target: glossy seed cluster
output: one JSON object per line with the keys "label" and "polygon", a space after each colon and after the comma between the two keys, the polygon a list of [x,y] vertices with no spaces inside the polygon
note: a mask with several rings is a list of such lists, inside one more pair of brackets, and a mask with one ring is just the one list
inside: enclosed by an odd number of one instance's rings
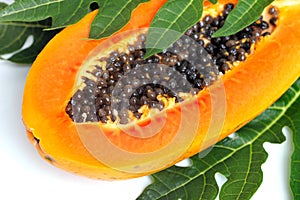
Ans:
{"label": "glossy seed cluster", "polygon": [[223,37],[212,38],[212,35],[219,29],[223,26],[226,18],[230,12],[234,8],[234,4],[226,4],[222,13],[218,16],[213,18],[209,15],[205,16],[202,21],[200,21],[193,26],[187,30],[186,35],[187,35],[194,39],[205,48],[205,49],[212,57],[213,63],[219,66],[219,70],[223,73],[229,70],[232,64],[237,61],[243,61],[246,59],[247,55],[251,53],[251,46],[257,42],[261,36],[264,36],[272,34],[267,30],[272,26],[276,26],[276,22],[278,17],[277,11],[274,6],[269,9],[270,19],[269,21],[265,21],[262,16],[255,22],[249,26],[240,31],[234,35]]}
{"label": "glossy seed cluster", "polygon": [[117,121],[119,123],[126,124],[135,118],[138,119],[143,115],[143,105],[153,109],[162,110],[166,107],[166,99],[173,98],[175,102],[180,102],[184,100],[182,94],[196,95],[201,90],[210,85],[221,76],[225,73],[230,70],[234,63],[244,61],[251,52],[251,48],[260,38],[272,34],[268,31],[271,26],[275,27],[278,16],[277,10],[272,6],[269,10],[270,20],[266,21],[261,17],[255,22],[233,36],[212,38],[213,33],[223,26],[225,19],[234,6],[233,4],[226,4],[223,11],[216,17],[206,15],[203,19],[186,31],[185,35],[168,48],[160,53],[145,59],[144,60],[146,35],[142,34],[137,38],[137,42],[128,46],[128,53],[114,51],[107,57],[101,59],[106,61],[106,66],[95,65],[93,70],[88,72],[95,78],[95,81],[82,76],[85,87],[77,91],[69,101],[66,111],[73,121],[78,122],[95,122],[100,121],[104,123]]}

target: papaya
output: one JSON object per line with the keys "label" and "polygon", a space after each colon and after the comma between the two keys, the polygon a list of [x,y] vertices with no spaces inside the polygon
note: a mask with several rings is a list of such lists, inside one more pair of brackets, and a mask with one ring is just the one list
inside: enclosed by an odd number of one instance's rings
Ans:
{"label": "papaya", "polygon": [[184,159],[201,152],[240,128],[262,112],[282,95],[300,75],[300,66],[298,60],[300,56],[300,21],[295,18],[300,12],[300,3],[296,0],[275,0],[264,12],[258,20],[235,35],[225,37],[213,38],[212,34],[223,25],[226,17],[236,4],[238,0],[220,0],[215,5],[205,1],[203,17],[170,47],[148,58],[144,58],[147,32],[151,22],[157,12],[167,0],[152,0],[138,6],[133,12],[130,20],[121,30],[109,37],[97,40],[88,39],[91,24],[98,11],[94,11],[86,15],[81,21],[64,29],[49,42],[34,62],[29,72],[24,89],[22,115],[29,139],[43,157],[52,164],[70,172],[87,177],[107,180],[132,178],[148,175],[171,166]]}

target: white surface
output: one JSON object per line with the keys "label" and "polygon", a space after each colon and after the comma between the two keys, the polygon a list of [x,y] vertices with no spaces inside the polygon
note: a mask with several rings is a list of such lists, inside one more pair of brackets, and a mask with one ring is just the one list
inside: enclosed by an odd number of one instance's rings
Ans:
{"label": "white surface", "polygon": [[[95,180],[89,179],[71,174],[50,165],[39,156],[34,147],[29,143],[22,123],[21,114],[22,93],[29,67],[13,64],[9,62],[0,60],[0,83],[1,87],[0,100],[0,183],[1,187],[0,191],[0,199],[12,200],[17,199],[27,199],[36,200],[41,199],[45,200],[56,199],[71,199],[75,200],[79,199],[96,200],[102,199],[119,200],[133,200],[140,194],[145,186],[150,183],[150,177],[145,177],[124,181],[112,181],[114,182]],[[291,199],[289,188],[289,159],[291,152],[291,142],[289,136],[287,141],[280,145],[267,143],[264,145],[269,155],[266,163],[262,166],[264,173],[264,181],[252,199],[256,200],[267,199],[277,199],[286,200]],[[220,175],[218,183],[224,183]],[[7,0],[4,2],[13,2]]]}

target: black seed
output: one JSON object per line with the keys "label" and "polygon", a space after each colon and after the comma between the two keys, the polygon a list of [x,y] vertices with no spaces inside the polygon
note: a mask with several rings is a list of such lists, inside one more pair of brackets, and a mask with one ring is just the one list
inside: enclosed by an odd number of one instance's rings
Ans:
{"label": "black seed", "polygon": [[213,44],[210,43],[206,45],[205,50],[208,52],[206,53],[213,54],[214,52],[214,48]]}
{"label": "black seed", "polygon": [[231,47],[236,45],[236,41],[232,40],[228,40],[225,45],[227,46],[225,47]]}
{"label": "black seed", "polygon": [[253,30],[252,36],[256,38],[260,36],[261,32],[259,30],[255,30],[254,32]]}
{"label": "black seed", "polygon": [[176,69],[181,73],[185,73],[185,71],[186,71],[188,66],[188,62],[184,60],[181,64],[180,62],[180,65],[176,66]]}
{"label": "black seed", "polygon": [[253,35],[250,39],[250,42],[253,44],[257,42],[258,41],[258,37],[254,36]]}
{"label": "black seed", "polygon": [[238,54],[245,54],[246,52],[243,48],[239,48],[237,51]]}
{"label": "black seed", "polygon": [[113,77],[114,80],[118,80],[122,77],[122,73],[118,72],[114,72],[112,77]]}
{"label": "black seed", "polygon": [[118,58],[117,57],[116,62],[115,60],[113,64],[115,68],[115,69],[119,71],[122,66],[123,66],[124,62],[120,60],[122,59]]}
{"label": "black seed", "polygon": [[112,63],[116,60],[119,55],[120,54],[116,51],[115,51],[111,53],[109,57],[109,60],[107,60],[111,63]]}
{"label": "black seed", "polygon": [[120,60],[122,63],[126,63],[128,60],[128,55],[124,53],[120,55]]}
{"label": "black seed", "polygon": [[107,88],[102,88],[98,90],[100,91],[96,94],[99,95],[103,95],[108,93],[107,90]]}
{"label": "black seed", "polygon": [[137,105],[138,101],[138,98],[136,97],[131,97],[129,102],[131,106],[132,104],[133,106]]}
{"label": "black seed", "polygon": [[131,65],[129,63],[125,63],[123,66],[123,71],[126,72],[130,71],[131,69]]}
{"label": "black seed", "polygon": [[219,28],[223,27],[223,26],[225,22],[225,20],[221,20],[219,23],[219,27],[218,25]]}
{"label": "black seed", "polygon": [[212,23],[213,19],[210,15],[206,15],[203,19],[203,21],[207,24],[208,24]]}
{"label": "black seed", "polygon": [[133,64],[134,60],[134,57],[131,53],[129,56],[128,54],[128,62],[129,64]]}
{"label": "black seed", "polygon": [[242,46],[247,53],[249,53],[250,48],[251,46],[250,42],[246,42],[242,44]]}
{"label": "black seed", "polygon": [[139,87],[141,88],[137,88],[136,90],[136,94],[137,92],[138,96],[141,96],[142,95],[144,91],[143,92],[143,88]]}
{"label": "black seed", "polygon": [[200,79],[196,79],[194,82],[194,87],[199,88],[199,90],[202,86],[202,81]]}
{"label": "black seed", "polygon": [[108,84],[109,85],[114,85],[116,81],[113,79],[109,79]]}
{"label": "black seed", "polygon": [[152,92],[152,89],[149,89],[147,92],[147,97],[152,100],[156,99],[156,94],[153,90]]}
{"label": "black seed", "polygon": [[109,115],[109,116],[113,122],[116,121],[116,116],[112,115]]}
{"label": "black seed", "polygon": [[150,57],[145,61],[148,63],[158,63],[160,59],[158,58],[160,57],[158,57],[154,55]]}
{"label": "black seed", "polygon": [[221,66],[228,60],[224,58],[219,58],[221,59],[218,59],[216,64],[220,66]]}
{"label": "black seed", "polygon": [[189,69],[195,73],[196,71],[197,70],[195,65],[189,65]]}
{"label": "black seed", "polygon": [[215,30],[211,28],[207,30],[206,31],[207,38],[210,38],[210,40],[212,36],[215,32]]}
{"label": "black seed", "polygon": [[136,50],[134,53],[135,58],[143,58],[144,54],[144,51],[140,50]]}
{"label": "black seed", "polygon": [[110,106],[110,98],[108,94],[104,94],[102,97],[103,101],[103,104],[108,106],[109,104]]}
{"label": "black seed", "polygon": [[274,16],[274,17],[278,17],[278,12],[274,6],[272,6],[271,8],[270,6],[269,12],[268,10],[269,14],[270,14]]}
{"label": "black seed", "polygon": [[[269,9],[270,18],[269,22],[264,20],[262,16],[253,23],[236,34],[229,36],[212,38],[213,33],[224,25],[227,16],[234,8],[234,4],[225,4],[223,12],[215,17],[207,15],[200,21],[186,31],[185,35],[190,37],[183,37],[176,41],[170,48],[166,49],[161,52],[144,60],[146,35],[144,34],[138,36],[137,41],[133,44],[127,46],[129,53],[114,51],[107,57],[99,58],[100,63],[106,62],[106,66],[100,66],[100,64],[95,64],[93,69],[86,72],[95,77],[96,82],[86,77],[82,77],[82,80],[85,84],[83,89],[77,91],[70,100],[65,109],[66,113],[76,122],[100,121],[106,123],[110,120],[115,122],[118,118],[119,123],[124,124],[129,123],[129,110],[137,120],[143,115],[137,111],[145,104],[152,108],[163,110],[165,105],[157,99],[158,95],[168,98],[175,97],[177,103],[184,100],[178,96],[178,92],[188,92],[195,95],[204,88],[212,84],[217,80],[219,75],[224,74],[230,70],[234,62],[239,61],[245,61],[253,46],[261,37],[272,34],[268,30],[269,26],[275,26],[278,19],[278,13],[274,6]],[[156,70],[151,70],[151,68],[142,64],[148,64],[151,66],[156,63],[167,65],[168,67],[159,66]],[[181,74],[183,80],[178,80],[174,75],[175,70]],[[131,72],[134,78],[125,78]],[[111,103],[115,106],[112,112]],[[140,66],[140,70],[132,70]],[[124,81],[121,77],[125,77]]]}
{"label": "black seed", "polygon": [[77,102],[80,102],[83,98],[82,92],[80,90],[76,92],[72,99]]}
{"label": "black seed", "polygon": [[246,58],[245,54],[239,54],[238,57],[239,62],[240,61],[244,61]]}
{"label": "black seed", "polygon": [[164,58],[163,56],[161,63],[162,61],[162,65],[163,64],[169,65],[170,59],[170,57],[165,56]]}
{"label": "black seed", "polygon": [[220,23],[220,20],[218,19],[214,19],[211,24],[213,27],[218,27]]}
{"label": "black seed", "polygon": [[134,112],[134,116],[138,119],[140,119],[142,114],[138,112]]}
{"label": "black seed", "polygon": [[140,99],[140,103],[139,101],[140,105],[147,105],[149,101],[149,100],[146,96],[142,96]]}
{"label": "black seed", "polygon": [[200,28],[204,27],[204,25],[205,25],[203,21],[202,20],[197,23],[197,24],[199,27]]}
{"label": "black seed", "polygon": [[188,69],[186,72],[187,77],[190,82],[192,82],[196,79],[197,75],[191,70]]}
{"label": "black seed", "polygon": [[111,94],[112,92],[115,88],[115,87],[111,85],[106,88],[106,92],[107,94]]}
{"label": "black seed", "polygon": [[231,63],[235,62],[236,60],[235,56],[231,55],[227,57],[229,58],[228,59],[230,62]]}
{"label": "black seed", "polygon": [[272,34],[269,32],[265,32],[261,35],[263,36],[267,36]]}
{"label": "black seed", "polygon": [[98,84],[97,85],[99,89],[99,87],[102,88],[107,87],[107,83],[103,78],[99,78],[98,80]]}
{"label": "black seed", "polygon": [[112,113],[111,107],[109,106],[105,106],[104,108],[107,114],[107,115],[111,115]]}
{"label": "black seed", "polygon": [[192,35],[193,31],[193,29],[191,28],[189,29],[185,32],[185,35],[189,36]]}
{"label": "black seed", "polygon": [[132,45],[128,45],[128,49],[130,53],[133,53],[135,51],[135,47]]}
{"label": "black seed", "polygon": [[155,88],[155,91],[156,95],[160,95],[163,94],[163,90],[160,88]]}
{"label": "black seed", "polygon": [[138,38],[138,40],[144,42],[146,39],[146,35],[145,34],[141,34]]}
{"label": "black seed", "polygon": [[161,102],[157,102],[155,105],[155,109],[156,108],[160,110],[163,110],[164,106],[165,105]]}
{"label": "black seed", "polygon": [[268,29],[269,28],[269,24],[265,21],[262,21],[260,28],[263,30]]}
{"label": "black seed", "polygon": [[103,118],[103,117],[107,116],[107,112],[103,109],[99,109],[98,112],[99,117]]}
{"label": "black seed", "polygon": [[237,55],[237,51],[235,47],[232,47],[229,51],[230,55],[236,56]]}
{"label": "black seed", "polygon": [[226,49],[226,45],[222,43],[219,45],[220,49],[220,53],[222,49],[225,50]]}
{"label": "black seed", "polygon": [[230,3],[229,3],[225,5],[224,8],[226,11],[230,11],[233,10],[234,6],[234,4]]}
{"label": "black seed", "polygon": [[198,24],[194,24],[196,25],[193,25],[191,29],[194,31],[192,32],[199,32],[200,28]]}
{"label": "black seed", "polygon": [[242,32],[238,33],[239,40],[240,39],[242,39],[250,37],[248,33],[246,32]]}
{"label": "black seed", "polygon": [[221,67],[221,69],[219,69],[223,72],[221,73],[224,73],[230,69],[229,65],[226,63],[224,63]]}
{"label": "black seed", "polygon": [[123,90],[126,95],[128,95],[132,93],[133,89],[131,85],[127,85],[123,88],[125,89]]}
{"label": "black seed", "polygon": [[192,35],[192,38],[197,41],[198,41],[200,37],[199,34],[196,33]]}
{"label": "black seed", "polygon": [[108,71],[104,71],[102,76],[104,80],[108,80],[110,76]]}
{"label": "black seed", "polygon": [[169,81],[169,86],[171,89],[175,89],[177,85],[177,81],[173,79]]}
{"label": "black seed", "polygon": [[272,17],[269,21],[271,25],[276,26],[277,18],[273,17]]}

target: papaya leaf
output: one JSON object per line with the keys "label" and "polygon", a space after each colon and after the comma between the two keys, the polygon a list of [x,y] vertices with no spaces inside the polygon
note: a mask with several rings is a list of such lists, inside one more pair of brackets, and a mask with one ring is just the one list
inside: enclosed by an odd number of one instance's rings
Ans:
{"label": "papaya leaf", "polygon": [[209,0],[211,3],[216,4],[218,1],[219,0]]}
{"label": "papaya leaf", "polygon": [[90,37],[98,39],[99,38],[106,37],[121,29],[129,20],[132,12],[139,4],[150,0],[120,0],[118,1],[104,0],[35,0],[37,1],[30,0],[24,0],[20,1],[17,1],[0,11],[0,21],[12,21],[33,22],[43,20],[48,18],[52,18],[52,25],[47,29],[55,29],[64,27],[75,23],[91,11],[91,5],[94,3],[99,3],[100,9],[92,24]]}
{"label": "papaya leaf", "polygon": [[[32,63],[38,54],[42,49],[48,42],[59,30],[53,31],[42,31],[50,26],[50,20],[45,20],[38,22],[0,22],[0,54],[6,54],[11,53],[19,51],[7,59],[13,62],[20,63]],[[28,48],[18,51],[21,48],[24,44],[29,36],[33,36],[33,42]],[[6,4],[2,3],[0,5],[0,9],[6,7]]]}
{"label": "papaya leaf", "polygon": [[203,0],[169,0],[162,6],[154,18],[150,26],[146,41],[146,53],[145,57],[148,57],[163,50],[167,48],[178,39],[179,39],[186,30],[194,24],[201,18],[203,6]]}
{"label": "papaya leaf", "polygon": [[[294,107],[294,110],[289,111],[289,119],[290,123],[289,127],[293,133],[293,137],[294,151],[291,158],[291,165],[290,184],[294,199],[300,199],[300,170],[299,172],[300,166],[300,110],[299,112],[300,104],[300,100],[298,97],[298,102],[297,106],[299,107]],[[295,87],[293,88],[293,92],[296,93],[300,90],[300,82],[299,80],[295,83]]]}
{"label": "papaya leaf", "polygon": [[78,21],[85,15],[90,11],[89,5],[95,1],[89,0],[90,1],[84,0],[75,0],[77,1],[71,0],[23,0],[21,1],[16,1],[12,4],[8,6],[4,9],[0,11],[0,21],[13,21],[32,22],[44,20],[51,17],[52,19],[52,29],[61,28],[74,23]]}
{"label": "papaya leaf", "polygon": [[0,10],[4,9],[7,5],[6,3],[0,2]]}
{"label": "papaya leaf", "polygon": [[[191,157],[192,165],[188,167],[182,167],[174,166],[152,175],[153,179],[153,183],[148,186],[138,198],[139,200],[170,199],[194,200],[199,199],[215,199],[219,191],[217,183],[214,177],[216,173],[220,173],[228,179],[221,188],[219,195],[219,199],[250,199],[261,184],[263,176],[261,166],[267,158],[267,154],[263,147],[263,142],[282,143],[285,139],[281,129],[285,126],[290,126],[294,132],[299,127],[300,89],[300,78],[280,99],[264,112],[233,135],[216,144],[208,154],[204,158],[197,155]],[[299,194],[299,168],[293,168],[292,177],[294,181],[292,181],[292,186],[297,194]],[[298,157],[292,162],[299,162],[299,152],[294,152]],[[296,128],[295,124],[298,124]]]}
{"label": "papaya leaf", "polygon": [[217,37],[228,36],[236,33],[249,25],[259,18],[263,11],[265,7],[266,7],[275,0],[239,0],[235,8],[229,14],[225,22],[224,26],[213,34],[213,37]]}
{"label": "papaya leaf", "polygon": [[92,24],[90,35],[91,38],[100,38],[107,37],[111,35],[120,29],[129,21],[132,11],[141,3],[149,1],[150,0],[119,0],[117,1],[105,0],[101,7],[100,5],[99,13],[95,18]]}

